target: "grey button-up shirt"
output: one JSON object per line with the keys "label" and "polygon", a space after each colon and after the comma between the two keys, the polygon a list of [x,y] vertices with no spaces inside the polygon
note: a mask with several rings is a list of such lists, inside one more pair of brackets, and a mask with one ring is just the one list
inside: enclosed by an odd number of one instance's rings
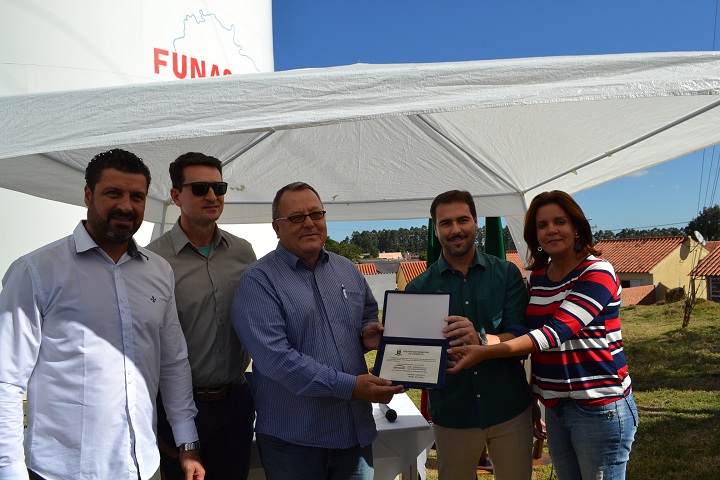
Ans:
{"label": "grey button-up shirt", "polygon": [[192,243],[181,228],[179,219],[171,230],[149,244],[147,248],[165,258],[171,264],[175,277],[175,293],[179,318],[187,343],[194,387],[206,387],[223,385],[244,378],[244,372],[249,363],[249,356],[232,328],[229,317],[234,292],[246,267],[257,259],[249,242],[217,228],[207,259]]}

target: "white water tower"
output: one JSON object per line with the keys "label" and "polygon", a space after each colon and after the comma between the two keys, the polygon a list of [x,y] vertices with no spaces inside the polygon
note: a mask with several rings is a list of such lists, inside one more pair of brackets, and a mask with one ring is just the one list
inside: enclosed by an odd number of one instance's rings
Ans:
{"label": "white water tower", "polygon": [[[98,0],[0,0],[0,95],[12,95],[162,81],[183,80],[200,77],[273,71],[272,16],[272,0],[128,0],[120,1]],[[15,258],[59,238],[70,234],[79,220],[85,218],[85,209],[0,189],[0,251],[0,279]],[[138,241],[143,244],[143,231],[148,241],[152,228],[148,223],[138,234]],[[78,190],[78,198],[82,199],[83,192]]]}
{"label": "white water tower", "polygon": [[112,1],[64,0],[60,2],[41,0],[0,0],[0,91],[2,95],[196,78],[222,75],[273,71],[271,0],[147,0]]}

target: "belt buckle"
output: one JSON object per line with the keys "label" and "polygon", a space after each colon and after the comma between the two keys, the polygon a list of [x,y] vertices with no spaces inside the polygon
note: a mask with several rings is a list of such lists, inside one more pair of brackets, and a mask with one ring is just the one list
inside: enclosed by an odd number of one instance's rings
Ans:
{"label": "belt buckle", "polygon": [[220,401],[226,398],[229,392],[230,384],[222,386],[216,387],[196,388],[194,393],[197,400],[203,402],[213,402]]}

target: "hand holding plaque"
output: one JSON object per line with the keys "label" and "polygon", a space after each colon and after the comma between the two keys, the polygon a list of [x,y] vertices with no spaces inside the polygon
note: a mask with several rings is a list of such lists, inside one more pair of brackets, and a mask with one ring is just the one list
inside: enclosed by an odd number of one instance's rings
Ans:
{"label": "hand holding plaque", "polygon": [[442,332],[445,325],[444,318],[448,315],[450,306],[450,293],[422,293],[394,291],[386,291],[383,312],[384,331],[378,349],[374,370],[375,374],[394,383],[413,388],[443,388],[444,384],[448,343]]}

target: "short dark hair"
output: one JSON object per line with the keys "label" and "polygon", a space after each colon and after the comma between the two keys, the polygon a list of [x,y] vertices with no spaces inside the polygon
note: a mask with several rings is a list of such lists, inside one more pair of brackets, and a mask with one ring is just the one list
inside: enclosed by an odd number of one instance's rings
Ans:
{"label": "short dark hair", "polygon": [[290,191],[300,191],[305,189],[310,190],[315,194],[322,205],[322,201],[317,191],[313,187],[306,183],[302,182],[294,182],[284,186],[279,190],[278,190],[273,200],[272,205],[272,218],[273,222],[276,218],[279,218],[279,203],[282,196],[285,192]]}
{"label": "short dark hair", "polygon": [[149,189],[151,181],[151,175],[149,170],[141,158],[132,153],[122,149],[111,149],[111,150],[97,154],[88,164],[85,170],[85,176],[86,184],[93,193],[95,186],[100,179],[103,170],[111,168],[125,173],[138,174],[144,175],[147,181],[146,190]]}
{"label": "short dark hair", "polygon": [[185,182],[184,179],[184,169],[189,166],[200,165],[214,167],[222,174],[222,163],[217,158],[196,152],[188,152],[175,159],[169,166],[169,172],[172,184],[172,188],[180,189]]}
{"label": "short dark hair", "polygon": [[430,212],[433,222],[436,222],[436,210],[438,205],[458,202],[466,203],[468,205],[471,214],[474,219],[477,219],[476,207],[472,196],[468,191],[452,190],[440,194],[436,196],[431,205]]}
{"label": "short dark hair", "polygon": [[593,239],[590,225],[581,208],[570,195],[563,191],[554,190],[538,194],[532,201],[525,216],[523,236],[528,248],[527,268],[532,271],[540,270],[548,265],[549,255],[543,250],[538,249],[539,245],[536,220],[538,210],[542,207],[549,204],[555,204],[562,208],[577,231],[578,236],[577,241],[582,247],[580,251],[586,254],[600,255],[599,251],[592,247]]}

